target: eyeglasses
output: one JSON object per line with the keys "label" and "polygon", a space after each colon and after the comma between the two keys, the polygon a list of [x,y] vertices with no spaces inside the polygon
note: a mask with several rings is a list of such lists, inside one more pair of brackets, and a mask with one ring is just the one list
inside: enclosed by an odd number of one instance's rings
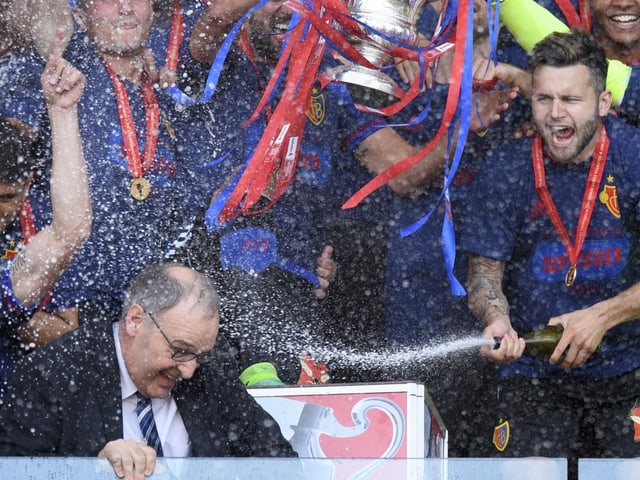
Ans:
{"label": "eyeglasses", "polygon": [[173,344],[163,331],[151,312],[144,310],[144,311],[149,317],[160,332],[173,352],[172,357],[173,360],[179,363],[184,363],[189,362],[195,359],[200,364],[209,362],[213,359],[212,351],[207,352],[202,354],[198,354],[184,350],[173,345]]}

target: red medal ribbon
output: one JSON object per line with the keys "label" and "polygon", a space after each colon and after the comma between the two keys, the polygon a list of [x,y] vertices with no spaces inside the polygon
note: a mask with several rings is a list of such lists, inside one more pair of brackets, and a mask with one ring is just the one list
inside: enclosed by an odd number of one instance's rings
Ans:
{"label": "red medal ribbon", "polygon": [[570,0],[555,0],[556,3],[565,17],[571,29],[582,29],[590,33],[592,28],[592,23],[590,7],[587,0],[578,0],[578,11],[573,5]]}
{"label": "red medal ribbon", "polygon": [[23,240],[25,245],[29,243],[30,239],[36,234],[36,230],[33,215],[32,208],[29,201],[26,195],[21,204],[19,211],[19,218],[21,225]]}
{"label": "red medal ribbon", "polygon": [[570,261],[570,265],[566,280],[567,286],[571,286],[575,277],[577,260],[583,245],[597,197],[597,193],[602,177],[608,152],[609,142],[607,134],[602,124],[600,130],[586,184],[575,236],[575,244],[573,244],[557,210],[554,202],[546,184],[542,142],[541,136],[537,135],[532,145],[532,157],[535,179],[535,186],[552,223],[564,246]]}
{"label": "red medal ribbon", "polygon": [[159,107],[153,87],[147,73],[142,73],[141,89],[145,107],[146,125],[144,159],[141,155],[136,132],[135,124],[131,110],[127,93],[124,85],[108,64],[104,63],[113,83],[115,92],[119,118],[123,137],[123,141],[130,171],[133,178],[139,178],[149,171],[153,166],[159,132]]}
{"label": "red medal ribbon", "polygon": [[165,66],[167,70],[176,71],[179,57],[179,49],[184,37],[184,26],[181,6],[179,0],[174,0],[174,6],[173,10],[172,23],[169,40],[169,44],[167,50],[167,54]]}

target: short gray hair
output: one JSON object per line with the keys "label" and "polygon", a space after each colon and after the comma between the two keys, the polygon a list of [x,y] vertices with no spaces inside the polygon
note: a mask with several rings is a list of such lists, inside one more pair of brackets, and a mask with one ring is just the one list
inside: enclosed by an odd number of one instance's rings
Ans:
{"label": "short gray hair", "polygon": [[[168,263],[148,266],[137,275],[131,283],[127,291],[123,305],[123,319],[132,305],[136,304],[140,305],[146,310],[155,313],[160,313],[173,307],[185,300],[192,298],[196,298],[199,305],[214,316],[219,315],[220,301],[217,292],[209,278],[193,269],[177,263]],[[177,267],[189,268],[195,276],[187,281],[177,277],[171,272]]]}

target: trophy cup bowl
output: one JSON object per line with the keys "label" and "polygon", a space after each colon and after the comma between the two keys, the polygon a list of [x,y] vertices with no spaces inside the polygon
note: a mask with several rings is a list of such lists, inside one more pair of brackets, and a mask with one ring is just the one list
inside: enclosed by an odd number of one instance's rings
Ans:
{"label": "trophy cup bowl", "polygon": [[[390,61],[391,57],[388,52],[399,43],[411,45],[416,45],[417,41],[416,21],[427,0],[348,0],[347,6],[353,18],[366,25],[362,27],[365,36],[348,35],[347,39],[361,55],[378,68],[377,70],[343,60],[345,64],[334,68],[330,73],[333,80],[358,87],[354,89],[359,97],[364,93],[361,88],[377,91],[393,97],[397,96],[398,87],[395,81],[380,69]],[[370,27],[373,31],[369,31],[366,26]],[[382,33],[384,37],[376,33]]]}

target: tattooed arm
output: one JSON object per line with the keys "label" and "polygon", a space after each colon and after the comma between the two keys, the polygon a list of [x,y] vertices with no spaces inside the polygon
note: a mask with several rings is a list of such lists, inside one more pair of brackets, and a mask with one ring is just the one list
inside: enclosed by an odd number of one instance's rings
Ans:
{"label": "tattooed arm", "polygon": [[500,337],[501,341],[499,349],[494,350],[489,346],[482,348],[481,353],[492,360],[501,363],[507,363],[521,356],[524,349],[524,340],[518,338],[518,334],[511,325],[509,314],[509,306],[508,301],[502,289],[502,281],[506,262],[471,254],[469,260],[469,265],[467,285],[469,307],[475,317],[483,323],[484,329],[483,336],[487,338]]}

